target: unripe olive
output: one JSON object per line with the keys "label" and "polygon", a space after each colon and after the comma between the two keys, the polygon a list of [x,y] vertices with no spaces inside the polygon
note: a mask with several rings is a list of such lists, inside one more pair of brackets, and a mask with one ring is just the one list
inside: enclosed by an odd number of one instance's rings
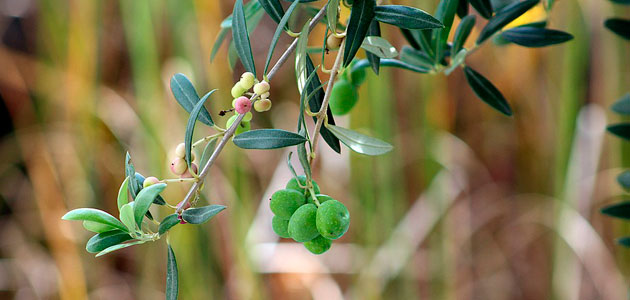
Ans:
{"label": "unripe olive", "polygon": [[304,199],[303,195],[294,190],[284,189],[275,192],[272,196],[270,202],[270,208],[273,213],[278,217],[286,220],[290,219],[293,214],[298,208],[304,204]]}
{"label": "unripe olive", "polygon": [[263,99],[256,101],[254,104],[254,109],[258,112],[263,112],[267,111],[271,108],[272,104],[272,102],[268,99]]}
{"label": "unripe olive", "polygon": [[185,157],[185,143],[182,143],[178,144],[175,150],[175,153],[176,157],[183,158]]}
{"label": "unripe olive", "polygon": [[237,98],[243,95],[247,89],[244,88],[241,82],[237,82],[232,88],[231,90],[231,94],[233,98]]}
{"label": "unripe olive", "polygon": [[[310,192],[304,188],[300,187],[300,185],[302,186],[306,186],[306,184],[307,180],[305,175],[300,175],[299,177],[298,175],[299,181],[299,185],[297,180],[295,177],[291,178],[287,184],[285,189],[290,189],[298,191],[303,195],[308,198],[310,198]],[[315,193],[315,194],[319,194],[320,190],[320,189],[317,183],[313,180],[312,181],[313,185],[313,189]]]}
{"label": "unripe olive", "polygon": [[318,236],[312,240],[304,243],[305,248],[314,254],[321,254],[325,252],[330,249],[332,242],[331,240],[325,238],[320,235]]}
{"label": "unripe olive", "polygon": [[249,90],[254,85],[255,77],[253,73],[249,72],[244,72],[246,73],[243,73],[239,82],[242,88],[246,89],[244,90]]}
{"label": "unripe olive", "polygon": [[251,128],[251,123],[249,122],[242,121],[237,128],[235,132],[235,136],[236,135],[249,131]]}
{"label": "unripe olive", "polygon": [[155,177],[151,176],[146,178],[143,183],[143,188],[146,188],[154,184],[157,184],[159,181],[159,179]]}
{"label": "unripe olive", "polygon": [[270,94],[271,93],[267,92],[260,95],[261,100],[262,99],[266,99],[269,98]]}
{"label": "unripe olive", "polygon": [[272,228],[275,233],[279,236],[283,238],[288,238],[290,237],[288,233],[288,226],[289,220],[286,220],[281,218],[275,215],[272,219]]}
{"label": "unripe olive", "polygon": [[173,174],[177,175],[181,175],[185,173],[187,169],[187,164],[185,160],[183,158],[177,157],[171,162],[170,169]]}
{"label": "unripe olive", "polygon": [[350,72],[348,76],[347,75],[349,82],[355,86],[359,86],[365,81],[366,77],[366,72],[364,68],[361,68],[353,70],[352,67],[349,67],[348,72]]}
{"label": "unripe olive", "polygon": [[254,85],[254,93],[261,95],[269,91],[270,87],[269,83],[265,81],[262,81]]}
{"label": "unripe olive", "polygon": [[358,99],[358,95],[356,90],[354,86],[347,81],[342,79],[336,82],[333,87],[331,93],[330,99],[329,106],[333,114],[338,115],[344,115],[350,112],[356,103]]}
{"label": "unripe olive", "polygon": [[[334,200],[331,196],[323,194],[316,194],[316,197],[320,205],[325,202],[330,200]],[[314,202],[312,198],[313,197],[309,197],[306,199],[308,203],[314,203]]]}
{"label": "unripe olive", "polygon": [[323,237],[334,240],[344,235],[348,230],[350,222],[350,216],[346,207],[341,202],[334,200],[329,200],[320,205],[317,210],[316,223],[317,230]]}
{"label": "unripe olive", "polygon": [[192,163],[191,164],[190,168],[188,168],[185,173],[181,175],[181,178],[191,178],[193,177],[191,173],[190,173],[192,170],[192,173],[197,174],[198,174],[198,168],[196,164]]}
{"label": "unripe olive", "polygon": [[341,43],[343,39],[343,37],[338,37],[333,34],[332,34],[327,37],[326,46],[327,44],[327,49],[335,49],[339,48]]}
{"label": "unripe olive", "polygon": [[242,96],[241,97],[237,98],[235,102],[234,103],[234,107],[237,113],[241,114],[245,114],[251,110],[252,104],[248,97]]}
{"label": "unripe olive", "polygon": [[313,204],[305,204],[298,208],[293,214],[289,220],[288,231],[291,238],[298,242],[306,242],[311,240],[318,236],[319,234],[316,224],[317,207]]}
{"label": "unripe olive", "polygon": [[250,112],[247,112],[243,118],[242,121],[245,122],[250,122],[252,120],[253,116],[254,115]]}

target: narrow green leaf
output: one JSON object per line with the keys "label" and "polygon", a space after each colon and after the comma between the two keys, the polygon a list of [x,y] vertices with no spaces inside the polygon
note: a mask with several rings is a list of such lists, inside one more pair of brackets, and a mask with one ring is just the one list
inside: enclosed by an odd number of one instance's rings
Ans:
{"label": "narrow green leaf", "polygon": [[184,210],[182,214],[182,219],[188,223],[193,224],[202,224],[206,222],[226,208],[225,206],[221,205],[210,205],[206,206],[197,208],[192,208]]}
{"label": "narrow green leaf", "polygon": [[125,226],[128,232],[133,233],[137,231],[136,223],[134,217],[134,210],[135,202],[131,202],[126,204],[121,207],[119,217],[122,222]]}
{"label": "narrow green leaf", "polygon": [[158,195],[161,192],[168,186],[164,183],[159,183],[150,186],[140,191],[134,202],[134,219],[140,229],[141,227],[143,217],[147,212],[153,201]]}
{"label": "narrow green leaf", "polygon": [[375,7],[374,18],[380,22],[390,24],[400,28],[411,29],[423,29],[442,28],[443,26],[441,22],[426,12],[420,9],[412,7],[400,5],[380,5]]}
{"label": "narrow green leaf", "polygon": [[[128,183],[128,190],[131,194],[133,200],[135,197],[140,190],[142,183],[138,183],[138,179],[136,176],[136,174],[134,166],[131,160],[129,152],[126,153],[125,166],[125,175],[129,178]],[[119,208],[120,210],[120,205]]]}
{"label": "narrow green leaf", "polygon": [[[371,66],[374,73],[378,75],[380,70],[380,58],[378,55],[367,52],[366,57],[370,63]],[[369,36],[376,37],[380,37],[381,35],[380,23],[376,20],[372,20],[367,35]]]}
{"label": "narrow green leaf", "polygon": [[206,145],[204,149],[200,160],[199,161],[199,165],[201,168],[206,165],[207,161],[209,160],[211,156],[214,151],[217,141],[217,138],[212,138]]}
{"label": "narrow green leaf", "polygon": [[467,0],[460,0],[458,3],[457,11],[457,15],[462,19],[469,14],[469,1]]}
{"label": "narrow green leaf", "polygon": [[626,140],[630,140],[630,123],[619,123],[621,124],[608,125],[607,130],[617,136]]}
{"label": "narrow green leaf", "polygon": [[[316,112],[320,110],[323,103],[324,96],[324,92],[321,88],[321,82],[317,74],[316,75],[316,70],[310,57],[307,57],[307,74],[311,74],[315,72],[314,78],[307,85],[306,90],[309,94],[315,92],[314,96],[308,101],[309,107],[311,111]],[[341,152],[341,148],[339,140],[323,125],[320,130],[320,133],[325,142],[336,152],[339,153]],[[327,107],[327,119],[328,123],[334,125],[335,123],[334,117],[330,109]],[[317,117],[313,117],[314,122]]]}
{"label": "narrow green leaf", "polygon": [[630,171],[627,170],[618,175],[617,180],[618,182],[624,189],[629,190],[630,190]]}
{"label": "narrow green leaf", "polygon": [[471,68],[469,67],[465,67],[464,70],[467,81],[475,93],[481,100],[485,102],[492,107],[502,113],[508,116],[512,116],[512,111],[507,101],[500,92],[493,84],[480,74]]}
{"label": "narrow green leaf", "polygon": [[376,36],[367,36],[364,41],[361,47],[365,50],[381,58],[393,58],[398,56],[398,52],[395,47],[391,45],[388,41],[380,37]]}
{"label": "narrow green leaf", "polygon": [[431,34],[432,30],[415,30],[413,32],[420,44],[421,48],[422,52],[423,51],[433,59],[431,60],[435,60],[435,54],[434,49],[431,44]]}
{"label": "narrow green leaf", "polygon": [[80,209],[75,209],[65,214],[62,218],[64,220],[90,221],[103,224],[126,231],[127,229],[125,225],[117,219],[111,215],[101,210],[90,208],[78,208]]}
{"label": "narrow green leaf", "polygon": [[295,2],[291,4],[291,5],[280,21],[272,38],[269,49],[265,64],[264,70],[263,74],[267,74],[268,68],[276,46],[278,42],[280,36],[286,26],[289,19],[295,9],[300,2]]}
{"label": "narrow green leaf", "polygon": [[128,183],[130,178],[129,176],[125,178],[119,189],[117,200],[118,209],[120,210],[121,206],[129,202],[128,197]]}
{"label": "narrow green leaf", "polygon": [[329,0],[327,6],[326,10],[327,16],[328,26],[333,34],[337,32],[338,15],[339,5],[339,0]]}
{"label": "narrow green leaf", "polygon": [[185,134],[185,159],[189,168],[192,162],[191,158],[192,144],[193,135],[196,122],[200,116],[200,112],[205,109],[204,105],[207,100],[216,90],[215,88],[203,96],[195,105],[193,109],[191,110],[187,124]]}
{"label": "narrow green leaf", "polygon": [[281,20],[284,15],[284,11],[282,6],[278,0],[258,0],[258,1],[262,7],[271,18],[274,21],[279,24]]}
{"label": "narrow green leaf", "polygon": [[166,300],[177,300],[178,296],[178,271],[177,264],[174,252],[170,244],[167,244],[168,248],[167,263],[166,290]]}
{"label": "narrow green leaf", "polygon": [[375,0],[363,0],[354,2],[351,10],[351,14],[348,23],[345,45],[344,49],[343,66],[348,66],[361,46],[371,23],[374,17],[375,9],[376,5]]}
{"label": "narrow green leaf", "polygon": [[474,26],[477,18],[473,15],[468,15],[461,20],[455,32],[451,53],[458,53],[462,49]]}
{"label": "narrow green leaf", "polygon": [[563,43],[574,38],[572,35],[565,32],[545,28],[529,27],[517,27],[508,30],[501,33],[501,37],[506,40],[515,44],[526,47],[543,47],[556,44]]}
{"label": "narrow green leaf", "polygon": [[308,42],[308,37],[309,23],[311,22],[306,22],[303,27],[298,38],[298,40],[295,52],[295,72],[297,85],[299,93],[303,95],[303,90],[306,84],[306,80],[308,76],[306,66],[306,59],[307,55],[306,51]]}
{"label": "narrow green leaf", "polygon": [[222,28],[219,32],[212,49],[211,51],[210,60],[212,62],[217,53],[224,41],[227,36],[229,29],[225,28]]}
{"label": "narrow green leaf", "polygon": [[251,46],[244,13],[242,0],[236,0],[233,11],[232,34],[235,48],[239,58],[243,64],[244,68],[256,76],[256,72],[254,60],[251,48]]}
{"label": "narrow green leaf", "polygon": [[[193,85],[190,81],[185,75],[180,73],[173,75],[170,81],[170,86],[172,93],[179,104],[189,113],[190,113],[199,100],[199,97]],[[213,126],[214,123],[208,111],[204,108],[201,113],[199,120],[203,123],[209,126]]]}
{"label": "narrow green leaf", "polygon": [[337,138],[343,143],[354,151],[358,153],[369,155],[382,155],[394,149],[392,145],[381,140],[361,134],[355,131],[334,125],[326,124],[326,125]]}
{"label": "narrow green leaf", "polygon": [[248,149],[274,149],[297,145],[306,142],[306,139],[301,135],[291,132],[279,129],[261,129],[257,130],[251,130],[235,136],[233,140],[234,144],[241,148]]}
{"label": "narrow green leaf", "polygon": [[132,239],[132,237],[127,233],[125,228],[125,231],[118,230],[114,230],[101,233],[95,235],[87,242],[86,246],[86,250],[90,253],[96,253],[104,250],[110,247]]}
{"label": "narrow green leaf", "polygon": [[[307,95],[308,96],[306,92],[302,92],[300,95],[300,113],[298,117],[298,121],[297,128],[298,132],[302,132],[301,131],[302,126],[306,127],[306,124],[304,120],[305,103],[311,98],[307,99]],[[308,78],[306,80],[306,86],[310,87],[314,79],[315,81],[316,75],[317,77],[317,72],[313,70],[310,70],[312,71],[308,74]],[[311,92],[311,94],[317,93],[322,88],[319,88]],[[318,77],[317,80],[319,80]]]}
{"label": "narrow green leaf", "polygon": [[619,99],[612,105],[611,110],[621,115],[630,115],[630,93],[626,93],[624,96]]}
{"label": "narrow green leaf", "polygon": [[[243,6],[245,17],[246,20],[250,20],[255,17],[254,16],[260,12],[262,7],[261,6],[260,2],[256,0],[257,1],[250,1],[246,4]],[[230,29],[232,28],[232,24],[233,16],[231,13],[227,18],[222,21],[220,25],[221,28]]]}
{"label": "narrow green leaf", "polygon": [[456,12],[459,0],[442,0],[438,5],[437,12],[436,10],[435,18],[443,24],[443,28],[437,29],[432,31],[432,43],[436,53],[434,58],[436,63],[442,63],[443,59],[445,55],[445,50],[447,46],[447,39],[449,35],[450,31]]}
{"label": "narrow green leaf", "polygon": [[175,213],[164,218],[160,223],[158,230],[159,235],[163,235],[164,234],[171,229],[171,228],[180,223],[180,221],[177,214]]}
{"label": "narrow green leaf", "polygon": [[402,28],[399,28],[403,36],[407,41],[412,48],[416,50],[421,50],[421,46],[418,41],[414,35],[410,30]]}
{"label": "narrow green leaf", "polygon": [[95,257],[99,257],[110,253],[118,250],[126,248],[132,246],[142,244],[146,242],[145,240],[138,240],[130,242],[116,245],[114,245],[109,247],[100,252]]}
{"label": "narrow green leaf", "polygon": [[116,230],[116,228],[109,225],[104,224],[96,222],[85,220],[87,221],[83,221],[83,226],[86,230],[97,233],[100,233],[113,230]]}
{"label": "narrow green leaf", "polygon": [[630,40],[630,20],[617,18],[609,18],[611,19],[607,19],[604,23],[605,27],[607,28],[614,33],[623,38],[627,40]]}
{"label": "narrow green leaf", "polygon": [[621,202],[619,203],[613,204],[605,207],[601,209],[601,213],[605,214],[609,216],[618,218],[623,219],[630,220],[630,202]]}
{"label": "narrow green leaf", "polygon": [[611,2],[623,5],[630,5],[630,0],[611,0]]}
{"label": "narrow green leaf", "polygon": [[[306,143],[302,143],[295,146],[297,147],[298,157],[305,174],[310,178],[311,178],[311,168],[310,163],[308,159],[308,155],[306,149]],[[306,137],[307,136],[306,127],[302,127],[299,133],[300,135]]]}
{"label": "narrow green leaf", "polygon": [[495,17],[492,17],[482,30],[476,42],[477,44],[481,43],[492,36],[492,35],[517,18],[522,15],[537,4],[538,4],[539,0],[526,0],[521,2],[515,2],[505,7],[496,13]]}
{"label": "narrow green leaf", "polygon": [[493,9],[492,5],[490,0],[469,0],[470,3],[481,16],[486,19],[490,19],[492,17]]}
{"label": "narrow green leaf", "polygon": [[291,159],[293,152],[289,152],[288,156],[287,157],[287,164],[290,171],[295,178],[299,177],[298,176],[291,162]]}
{"label": "narrow green leaf", "polygon": [[[393,67],[407,70],[419,73],[427,73],[431,70],[420,66],[412,65],[408,63],[399,60],[393,59],[381,59],[381,67]],[[357,69],[364,68],[369,66],[369,62],[365,59],[364,59],[355,63],[352,70]]]}
{"label": "narrow green leaf", "polygon": [[620,245],[627,247],[630,247],[630,237],[624,237],[617,239],[616,243],[617,242]]}
{"label": "narrow green leaf", "polygon": [[417,50],[407,46],[403,46],[401,50],[400,59],[403,62],[416,66],[427,69],[428,70],[433,69],[434,65],[434,61],[429,55],[422,51]]}

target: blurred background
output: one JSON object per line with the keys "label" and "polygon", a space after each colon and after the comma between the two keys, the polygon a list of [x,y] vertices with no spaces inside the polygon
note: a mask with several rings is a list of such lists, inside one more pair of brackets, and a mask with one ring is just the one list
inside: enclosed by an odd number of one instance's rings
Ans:
{"label": "blurred background", "polygon": [[[176,226],[170,236],[180,269],[180,299],[627,299],[630,251],[614,243],[616,238],[630,234],[630,225],[601,215],[598,209],[623,197],[614,177],[630,164],[630,147],[604,132],[606,124],[619,120],[607,108],[630,89],[629,45],[602,27],[605,17],[628,15],[629,11],[604,0],[557,1],[549,17],[549,27],[573,33],[574,41],[543,49],[486,45],[466,61],[501,89],[515,111],[513,118],[503,117],[476,98],[459,69],[448,78],[383,68],[378,78],[369,70],[367,82],[361,86],[359,103],[349,116],[338,118],[338,123],[393,143],[395,150],[383,157],[364,157],[343,148],[341,156],[321,146],[314,173],[322,191],[344,202],[351,212],[351,230],[324,255],[314,257],[299,244],[278,238],[271,230],[268,197],[292,178],[285,164],[289,150],[245,151],[229,144],[211,172],[204,191],[206,201],[229,207],[203,226]],[[217,123],[223,126],[228,117],[219,117],[217,111],[231,107],[230,87],[243,71],[241,64],[230,70],[225,43],[211,63],[210,53],[222,20],[232,12],[232,0],[124,0],[118,1],[0,0],[0,299],[163,299],[167,249],[164,240],[128,248],[97,259],[83,248],[91,235],[77,222],[60,221],[62,214],[76,207],[96,207],[116,215],[116,194],[124,176],[124,154],[129,151],[139,173],[165,178],[175,145],[183,141],[187,113],[174,101],[168,86],[169,77],[180,71],[192,79],[200,93],[219,88],[208,107]],[[253,127],[295,130],[299,99],[291,60],[272,81],[273,110],[254,116]],[[254,56],[261,69],[275,25],[265,14],[252,36]],[[170,184],[164,195],[172,205],[180,201],[188,188]],[[406,43],[396,28],[383,26],[383,35],[399,48]],[[437,1],[392,1],[434,11]],[[313,32],[310,45],[319,45],[325,36],[321,28]],[[532,21],[546,18],[542,7],[524,17]],[[278,45],[276,59],[291,40],[285,34]],[[293,19],[292,28],[300,28],[308,16],[303,14]],[[160,219],[170,211],[153,210]],[[200,138],[212,131],[196,130]],[[482,18],[472,34],[478,35]]]}

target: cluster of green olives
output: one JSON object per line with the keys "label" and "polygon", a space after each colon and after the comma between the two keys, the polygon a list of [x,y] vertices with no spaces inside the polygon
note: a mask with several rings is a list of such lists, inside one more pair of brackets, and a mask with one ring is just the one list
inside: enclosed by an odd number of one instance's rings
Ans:
{"label": "cluster of green olives", "polygon": [[271,210],[275,215],[272,220],[272,227],[275,233],[284,238],[291,238],[298,242],[303,243],[306,249],[315,254],[321,254],[325,252],[331,247],[332,241],[341,237],[348,231],[350,220],[350,215],[345,205],[329,196],[320,193],[319,185],[314,181],[309,189],[306,176],[300,176],[297,178],[293,178],[287,183],[286,188],[275,192],[271,197],[270,206]]}
{"label": "cluster of green olives", "polygon": [[331,111],[334,115],[343,115],[348,114],[355,105],[358,100],[358,94],[357,89],[365,80],[366,76],[366,72],[364,68],[353,69],[354,62],[340,74],[340,79],[336,81],[332,89],[329,104]]}

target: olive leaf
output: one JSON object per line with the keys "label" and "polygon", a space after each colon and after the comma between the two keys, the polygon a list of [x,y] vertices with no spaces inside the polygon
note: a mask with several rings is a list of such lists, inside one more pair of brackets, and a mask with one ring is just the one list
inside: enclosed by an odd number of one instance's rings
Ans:
{"label": "olive leaf", "polygon": [[399,28],[403,36],[407,41],[412,48],[416,50],[421,50],[421,46],[414,35],[409,29]]}
{"label": "olive leaf", "polygon": [[[135,197],[140,190],[143,184],[138,182],[138,178],[136,176],[135,168],[131,160],[129,152],[126,153],[125,166],[125,174],[128,179],[129,177],[128,184],[128,190],[131,194],[133,200]],[[120,208],[123,205],[119,205],[119,210]]]}
{"label": "olive leaf", "polygon": [[133,233],[137,231],[136,223],[134,217],[134,210],[135,202],[131,202],[126,204],[121,207],[119,217],[121,221],[126,227],[128,232]]}
{"label": "olive leaf", "polygon": [[451,53],[458,53],[463,47],[474,26],[477,18],[473,15],[468,15],[461,20],[455,32]]}
{"label": "olive leaf", "polygon": [[158,230],[159,235],[163,235],[164,234],[173,227],[180,223],[180,221],[177,214],[175,213],[170,215],[169,215],[162,220],[159,225]]}
{"label": "olive leaf", "polygon": [[[307,66],[307,74],[315,73],[313,78],[306,86],[306,90],[309,94],[314,93],[312,98],[308,102],[310,110],[316,112],[320,110],[324,99],[325,93],[321,88],[322,84],[316,72],[316,70],[311,59],[307,56],[306,64]],[[339,140],[324,126],[321,126],[320,133],[325,142],[337,153],[341,153],[341,148]],[[335,123],[334,116],[329,108],[327,108],[327,123],[334,125]],[[312,117],[315,122],[317,117]]]}
{"label": "olive leaf", "polygon": [[492,17],[493,9],[492,5],[490,0],[469,0],[470,3],[481,16],[486,19],[490,19]]}
{"label": "olive leaf", "polygon": [[618,244],[626,247],[630,247],[630,237],[623,237],[616,240],[616,241]]}
{"label": "olive leaf", "polygon": [[517,27],[505,31],[501,33],[501,38],[518,45],[526,47],[543,47],[566,42],[574,38],[572,35],[565,32],[545,28],[531,27]]}
{"label": "olive leaf", "polygon": [[[380,65],[380,57],[377,55],[372,53],[366,52],[366,56],[375,74],[379,75]],[[368,30],[367,35],[369,36],[376,37],[380,37],[381,35],[380,23],[373,19]]]}
{"label": "olive leaf", "polygon": [[[410,64],[396,59],[381,59],[381,67],[393,67],[407,70],[419,73],[428,73],[430,70],[427,68]],[[369,63],[366,58],[362,60],[358,61],[352,66],[352,70],[369,67]]]}
{"label": "olive leaf", "polygon": [[435,50],[435,63],[442,63],[447,45],[447,40],[456,12],[458,4],[458,0],[443,0],[439,2],[435,15],[436,19],[440,21],[443,25],[443,27],[432,31],[432,40],[433,46]]}
{"label": "olive leaf", "polygon": [[201,224],[206,222],[220,212],[226,208],[225,206],[221,205],[210,205],[208,206],[200,207],[196,208],[192,208],[184,210],[182,214],[182,219],[188,223],[193,224]]}
{"label": "olive leaf", "polygon": [[503,27],[522,15],[537,4],[538,4],[539,0],[527,0],[520,2],[515,2],[505,7],[496,13],[496,15],[490,19],[486,25],[485,25],[477,39],[476,43],[479,44],[481,43],[490,37],[495,33],[503,28]]}
{"label": "olive leaf", "polygon": [[145,240],[138,240],[130,242],[114,245],[107,248],[99,252],[95,257],[99,257],[110,253],[114,251],[120,250],[131,246],[142,244],[146,242]]}
{"label": "olive leaf", "polygon": [[92,208],[78,208],[80,209],[75,209],[65,214],[62,218],[64,220],[90,221],[103,224],[125,231],[127,231],[127,227],[121,222],[117,219],[111,215],[104,211]]}
{"label": "olive leaf", "polygon": [[630,123],[622,123],[618,124],[610,125],[607,128],[608,131],[617,136],[626,140],[630,140]]}
{"label": "olive leaf", "polygon": [[281,20],[284,15],[284,11],[282,6],[279,1],[280,0],[258,0],[258,1],[262,7],[267,13],[271,18],[274,21],[279,24]]}
{"label": "olive leaf", "polygon": [[493,84],[480,74],[471,68],[466,66],[464,69],[465,76],[467,81],[473,90],[476,95],[483,101],[498,111],[508,116],[512,116],[512,111],[507,101],[500,92]]}
{"label": "olive leaf", "polygon": [[128,203],[129,202],[128,197],[128,183],[131,177],[127,176],[121,185],[119,189],[118,195],[117,198],[117,204],[119,211],[122,206],[123,205]]}
{"label": "olive leaf", "polygon": [[[184,74],[179,73],[172,76],[170,82],[170,87],[173,95],[179,104],[189,113],[191,112],[195,105],[199,101],[199,97],[193,85],[190,81]],[[214,123],[210,115],[207,110],[203,109],[199,118],[201,122],[209,126],[213,126]]]}
{"label": "olive leaf", "polygon": [[629,190],[630,190],[630,171],[626,170],[616,177],[618,182],[624,189]]}
{"label": "olive leaf", "polygon": [[306,22],[303,27],[298,38],[297,44],[295,52],[295,72],[297,85],[299,93],[302,94],[306,84],[307,75],[306,60],[307,55],[306,50],[307,50],[308,38],[309,22]]}
{"label": "olive leaf", "polygon": [[214,151],[217,142],[217,138],[212,138],[206,145],[204,148],[202,155],[199,161],[199,167],[202,168],[206,165],[207,162],[210,158]]}
{"label": "olive leaf", "polygon": [[326,10],[327,16],[327,23],[330,30],[333,34],[337,32],[338,14],[339,4],[339,0],[329,0],[327,6]]}
{"label": "olive leaf", "polygon": [[158,183],[150,186],[141,190],[136,198],[134,202],[134,219],[140,229],[141,227],[143,217],[147,212],[153,201],[158,195],[160,193],[166,188],[166,184],[162,183]]}
{"label": "olive leaf", "polygon": [[110,247],[132,239],[132,237],[125,231],[117,230],[113,230],[94,235],[93,237],[89,239],[86,245],[86,250],[90,253],[97,253],[106,249]]}
{"label": "olive leaf", "polygon": [[[257,1],[249,1],[248,3],[243,6],[244,13],[246,21],[247,20],[251,20],[256,14],[260,12],[261,6],[261,4]],[[221,22],[220,27],[223,29],[231,29],[232,27],[233,14],[230,14],[228,17]]]}
{"label": "olive leaf", "polygon": [[245,14],[243,10],[243,4],[242,0],[236,0],[233,11],[232,30],[232,36],[235,48],[239,58],[246,70],[252,73],[256,76],[256,70],[249,37],[246,21]]}
{"label": "olive leaf", "polygon": [[96,233],[100,233],[117,229],[113,227],[112,226],[96,222],[90,221],[85,220],[84,222],[83,220],[83,227],[87,230]]}
{"label": "olive leaf", "polygon": [[178,271],[177,264],[174,252],[170,244],[167,243],[168,250],[167,257],[167,264],[166,287],[166,300],[177,300],[178,296]]}
{"label": "olive leaf", "polygon": [[398,56],[398,52],[395,47],[391,45],[388,41],[380,37],[376,36],[367,36],[364,41],[361,47],[365,50],[381,58],[393,58]]}
{"label": "olive leaf", "polygon": [[292,3],[278,24],[271,41],[268,53],[265,64],[264,70],[263,74],[267,74],[268,68],[276,46],[278,42],[280,36],[282,32],[286,26],[289,19],[295,9],[300,2],[296,2]]}
{"label": "olive leaf", "polygon": [[[423,29],[442,28],[443,26],[441,22],[426,12],[420,9],[412,7],[400,5],[378,5],[374,11],[374,17],[377,21],[393,25],[400,28],[411,29]],[[361,2],[368,2],[366,1],[358,1]]]}
{"label": "olive leaf", "polygon": [[185,145],[185,160],[189,168],[192,162],[191,155],[194,130],[197,119],[198,120],[200,112],[205,109],[204,105],[207,100],[217,89],[214,89],[204,95],[195,105],[195,106],[190,113],[185,132],[185,137],[184,141]]}
{"label": "olive leaf", "polygon": [[237,146],[244,149],[274,149],[297,145],[306,142],[306,139],[302,136],[298,134],[280,129],[261,129],[257,130],[253,130],[242,133],[234,137],[233,142]]}
{"label": "olive leaf", "polygon": [[326,124],[325,126],[343,143],[355,152],[367,155],[382,155],[394,149],[392,145],[381,140],[361,134],[355,131],[334,125]]}
{"label": "olive leaf", "polygon": [[614,33],[623,38],[627,40],[630,40],[630,20],[623,19],[617,18],[609,18],[611,19],[607,19],[604,23],[605,27],[607,28]]}
{"label": "olive leaf", "polygon": [[423,68],[430,69],[434,68],[434,60],[425,53],[425,52],[414,49],[408,46],[404,46],[401,50],[400,59],[403,62],[416,66]]}
{"label": "olive leaf", "polygon": [[[299,144],[295,147],[297,147],[298,157],[301,164],[305,173],[310,179],[311,175],[311,169],[310,164],[308,159],[308,155],[306,149],[306,143],[301,143],[303,144]],[[299,133],[301,135],[305,137],[306,138],[307,136],[306,127],[302,127]]]}
{"label": "olive leaf", "polygon": [[375,0],[363,0],[353,3],[351,10],[351,14],[348,23],[345,45],[344,49],[343,66],[348,66],[361,46],[366,35],[375,13],[375,9],[376,5]]}
{"label": "olive leaf", "polygon": [[630,201],[625,202],[617,203],[605,207],[601,209],[601,213],[614,217],[623,219],[630,220]]}
{"label": "olive leaf", "polygon": [[621,115],[630,115],[630,93],[626,93],[623,97],[618,100],[612,105],[611,110]]}
{"label": "olive leaf", "polygon": [[460,0],[458,3],[457,11],[457,15],[461,18],[463,19],[464,17],[468,15],[469,11],[469,1],[467,0]]}

